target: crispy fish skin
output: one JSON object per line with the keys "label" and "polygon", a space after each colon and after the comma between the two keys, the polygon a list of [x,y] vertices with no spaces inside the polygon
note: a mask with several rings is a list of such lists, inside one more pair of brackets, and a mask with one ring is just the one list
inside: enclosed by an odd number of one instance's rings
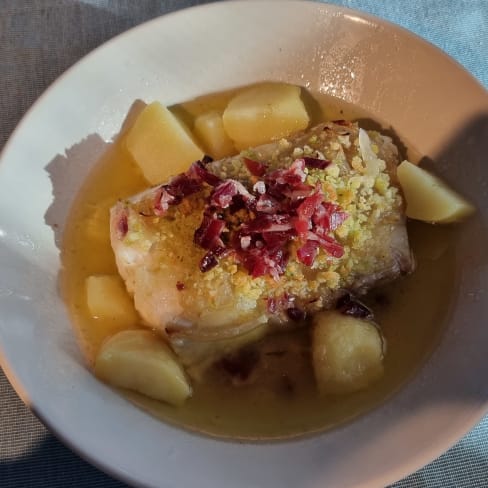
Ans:
{"label": "crispy fish skin", "polygon": [[307,266],[297,259],[298,242],[291,242],[289,260],[283,275],[252,277],[231,252],[221,258],[218,265],[206,272],[200,271],[199,264],[206,251],[194,243],[194,233],[200,224],[210,188],[184,198],[178,205],[170,206],[164,215],[155,215],[153,209],[158,186],[117,204],[111,211],[111,241],[119,271],[134,299],[136,308],[147,325],[168,335],[177,352],[191,351],[193,343],[225,342],[234,337],[243,336],[260,327],[269,330],[295,323],[293,315],[287,312],[291,307],[306,315],[333,306],[345,290],[360,295],[375,287],[413,271],[414,265],[406,231],[403,200],[396,178],[398,152],[391,139],[376,132],[365,132],[354,123],[338,122],[321,124],[307,132],[280,141],[244,151],[238,155],[208,164],[206,168],[220,178],[237,180],[250,190],[259,178],[251,174],[245,162],[245,157],[266,164],[267,172],[289,167],[299,158],[313,158],[330,162],[324,169],[308,168],[305,183],[321,189],[326,200],[338,205],[349,217],[331,234],[344,250],[342,257],[334,257],[320,248],[312,266]]}

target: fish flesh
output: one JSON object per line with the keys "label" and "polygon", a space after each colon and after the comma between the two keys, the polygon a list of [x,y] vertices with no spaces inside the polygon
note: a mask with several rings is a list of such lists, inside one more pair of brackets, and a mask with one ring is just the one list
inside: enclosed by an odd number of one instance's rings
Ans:
{"label": "fish flesh", "polygon": [[335,121],[320,124],[308,131],[216,161],[206,158],[193,164],[187,172],[132,197],[119,201],[110,211],[110,237],[118,269],[144,323],[166,337],[186,366],[255,340],[270,332],[304,324],[307,317],[320,310],[334,308],[338,299],[346,293],[362,295],[372,288],[394,280],[414,269],[414,263],[407,236],[403,197],[397,181],[398,150],[390,138],[375,131],[366,131],[353,122]]}

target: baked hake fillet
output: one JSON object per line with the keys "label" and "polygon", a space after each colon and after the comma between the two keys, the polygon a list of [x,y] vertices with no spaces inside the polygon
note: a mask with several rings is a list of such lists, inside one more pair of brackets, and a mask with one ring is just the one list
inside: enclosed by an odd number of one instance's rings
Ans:
{"label": "baked hake fillet", "polygon": [[268,331],[302,324],[305,318],[320,310],[334,307],[338,298],[347,293],[358,295],[413,270],[413,262],[406,231],[403,199],[396,180],[398,152],[391,139],[376,132],[367,132],[354,123],[337,121],[321,124],[307,132],[274,143],[243,151],[239,155],[212,162],[206,159],[194,163],[186,173],[173,177],[170,181],[116,204],[111,211],[111,241],[119,271],[144,323],[165,335],[182,361],[187,366],[259,338]]}

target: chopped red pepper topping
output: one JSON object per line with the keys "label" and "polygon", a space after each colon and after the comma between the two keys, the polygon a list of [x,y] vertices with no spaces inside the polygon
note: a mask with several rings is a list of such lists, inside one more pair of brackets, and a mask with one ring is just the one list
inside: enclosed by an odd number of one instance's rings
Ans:
{"label": "chopped red pepper topping", "polygon": [[126,213],[125,212],[120,215],[120,216],[117,222],[117,236],[119,240],[123,239],[126,235],[128,231],[128,217]]}
{"label": "chopped red pepper topping", "polygon": [[307,240],[304,245],[297,250],[297,257],[299,261],[308,266],[311,266],[314,262],[319,250],[319,242],[312,240]]}
{"label": "chopped red pepper topping", "polygon": [[266,165],[260,162],[247,158],[243,158],[245,164],[250,173],[254,176],[259,176],[257,177],[263,176],[266,172]]}
{"label": "chopped red pepper topping", "polygon": [[[217,265],[219,258],[231,251],[252,277],[269,275],[276,279],[284,273],[289,259],[289,243],[298,238],[301,244],[297,251],[297,259],[308,267],[313,265],[321,248],[336,259],[343,255],[344,249],[330,234],[343,223],[348,215],[337,205],[326,201],[321,188],[306,184],[306,167],[322,169],[331,164],[328,160],[306,157],[296,159],[289,168],[279,169],[266,173],[268,167],[263,163],[244,157],[244,163],[251,174],[260,178],[249,191],[241,182],[231,179],[221,180],[206,168],[207,160],[195,162],[187,172],[175,177],[166,185],[160,186],[154,205],[155,215],[163,215],[171,205],[178,204],[185,197],[202,190],[207,185],[213,187],[208,198],[201,224],[194,234],[194,242],[207,251],[200,263],[201,272],[205,272]],[[238,224],[230,217],[242,208],[245,212]],[[298,308],[295,317],[300,315]]]}
{"label": "chopped red pepper topping", "polygon": [[328,165],[332,164],[330,163],[332,162],[326,159],[322,159],[310,157],[306,157],[302,158],[304,159],[306,167],[316,169],[325,169]]}

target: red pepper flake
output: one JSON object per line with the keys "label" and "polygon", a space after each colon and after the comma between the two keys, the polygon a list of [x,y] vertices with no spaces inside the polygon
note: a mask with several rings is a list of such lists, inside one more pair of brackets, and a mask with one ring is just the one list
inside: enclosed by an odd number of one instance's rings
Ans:
{"label": "red pepper flake", "polygon": [[318,233],[322,234],[329,231],[334,231],[348,218],[348,214],[341,209],[338,205],[330,202],[322,202],[317,208],[313,215],[312,219]]}
{"label": "red pepper flake", "polygon": [[223,209],[227,208],[232,204],[235,197],[240,196],[247,203],[254,202],[255,198],[244,186],[244,185],[236,180],[228,179],[219,184],[212,193],[210,200],[210,205]]}
{"label": "red pepper flake", "polygon": [[220,238],[220,236],[224,229],[226,224],[223,220],[219,219],[215,216],[204,215],[201,225],[194,233],[194,242],[205,249],[211,249],[217,245],[222,245]]}
{"label": "red pepper flake", "polygon": [[322,159],[310,157],[306,157],[302,158],[304,159],[306,167],[314,169],[324,169],[331,164],[331,161],[326,159]]}
{"label": "red pepper flake", "polygon": [[297,250],[297,257],[299,261],[308,266],[311,266],[314,262],[319,250],[319,241],[307,240],[305,244]]}
{"label": "red pepper flake", "polygon": [[170,194],[167,189],[166,185],[159,188],[155,195],[153,207],[155,215],[160,216],[164,214],[168,209],[170,205],[177,203],[176,197]]}
{"label": "red pepper flake", "polygon": [[218,262],[218,258],[226,254],[227,250],[223,247],[217,246],[208,251],[203,257],[200,262],[199,269],[200,267],[201,272],[206,272],[217,266]]}
{"label": "red pepper flake", "polygon": [[281,190],[284,196],[290,199],[290,203],[294,203],[307,197],[311,195],[314,191],[314,187],[303,183],[300,184],[294,185],[292,189],[285,188]]}
{"label": "red pepper flake", "polygon": [[256,211],[263,213],[269,213],[274,214],[280,210],[280,203],[275,199],[271,196],[266,194],[261,194],[258,199],[256,203]]}
{"label": "red pepper flake", "polygon": [[323,193],[318,189],[314,194],[304,199],[297,209],[297,214],[299,219],[308,222],[322,203],[324,199]]}
{"label": "red pepper flake", "polygon": [[128,218],[127,213],[123,212],[120,216],[117,222],[117,236],[119,240],[123,239],[125,237],[128,232]]}
{"label": "red pepper flake", "polygon": [[302,159],[296,159],[289,168],[276,170],[266,176],[266,181],[271,184],[288,185],[295,186],[300,184],[304,182],[306,178],[306,175],[304,171],[305,167],[305,161]]}
{"label": "red pepper flake", "polygon": [[197,181],[199,179],[212,186],[215,186],[222,182],[222,180],[214,174],[209,172],[205,166],[209,163],[205,163],[202,161],[198,161],[193,163],[188,172],[193,175]]}
{"label": "red pepper flake", "polygon": [[200,267],[201,272],[206,272],[217,266],[218,262],[217,258],[212,251],[208,251],[203,257],[200,262],[199,269]]}
{"label": "red pepper flake", "polygon": [[238,253],[238,256],[243,265],[251,275],[254,278],[270,274],[273,278],[278,279],[280,275],[284,273],[289,256],[287,251],[281,248],[269,249],[263,245],[262,246],[253,248],[245,252]]}
{"label": "red pepper flake", "polygon": [[260,162],[247,158],[243,158],[245,164],[248,170],[253,176],[257,176],[258,177],[263,176],[266,172],[266,165]]}
{"label": "red pepper flake", "polygon": [[177,281],[176,286],[177,290],[180,291],[184,290],[185,288],[185,284],[183,282],[179,281]]}
{"label": "red pepper flake", "polygon": [[296,231],[298,236],[302,239],[306,239],[308,234],[309,228],[309,224],[310,224],[309,220],[297,218],[296,217],[293,221],[294,227]]}
{"label": "red pepper flake", "polygon": [[317,239],[321,246],[327,253],[336,258],[341,258],[344,254],[344,249],[336,240],[331,237],[327,235],[317,236]]}

